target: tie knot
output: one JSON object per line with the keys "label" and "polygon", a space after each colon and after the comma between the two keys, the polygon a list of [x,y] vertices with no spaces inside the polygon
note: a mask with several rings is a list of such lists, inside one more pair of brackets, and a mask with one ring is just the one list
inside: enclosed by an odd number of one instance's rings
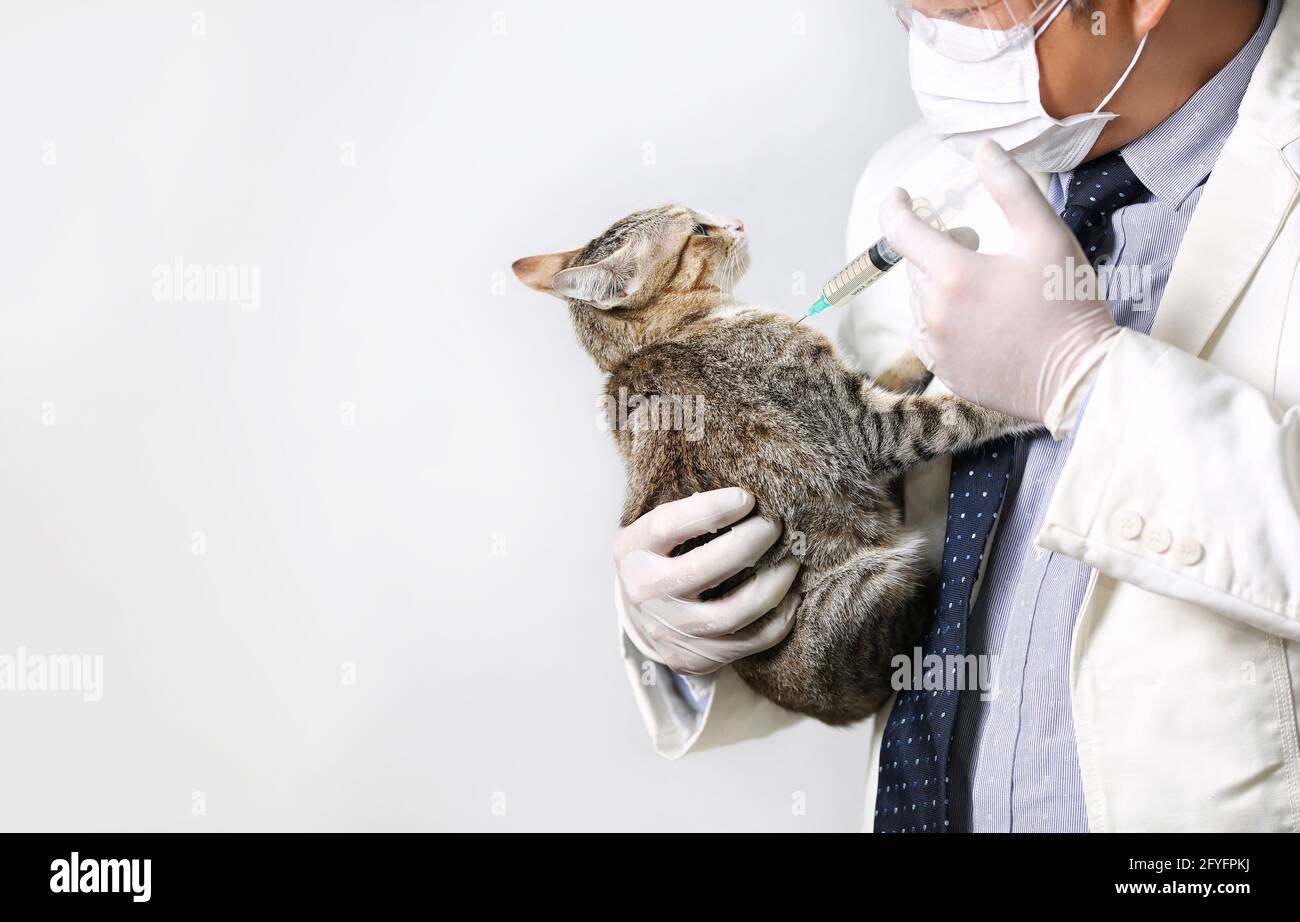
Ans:
{"label": "tie knot", "polygon": [[1080,166],[1070,177],[1066,205],[1060,217],[1075,235],[1086,257],[1095,265],[1108,256],[1115,239],[1111,230],[1113,213],[1126,206],[1143,200],[1150,194],[1117,151]]}
{"label": "tie knot", "polygon": [[1117,151],[1080,166],[1072,175],[1067,193],[1066,210],[1083,209],[1096,213],[1103,219],[1108,218],[1113,211],[1142,200],[1150,193],[1129,167]]}

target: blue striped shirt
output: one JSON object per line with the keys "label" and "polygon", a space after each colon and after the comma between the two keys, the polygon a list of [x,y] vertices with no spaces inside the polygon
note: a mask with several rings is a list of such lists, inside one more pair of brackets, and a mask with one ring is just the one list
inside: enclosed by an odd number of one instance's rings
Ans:
{"label": "blue striped shirt", "polygon": [[[996,679],[993,693],[963,692],[957,715],[949,769],[950,823],[954,831],[1040,832],[1087,831],[1087,819],[1072,722],[1069,679],[1072,630],[1093,570],[1084,563],[1037,547],[1033,542],[1074,439],[1057,442],[1044,434],[1020,444],[995,532],[986,556],[984,579],[968,625],[968,653],[995,657]],[[1272,0],[1256,33],[1233,60],[1167,120],[1122,150],[1123,159],[1152,194],[1147,200],[1113,212],[1115,246],[1110,261],[1115,276],[1108,292],[1111,311],[1118,324],[1149,334],[1175,257],[1208,178],[1236,122],[1238,109],[1280,12],[1281,0]],[[1054,176],[1048,197],[1058,212],[1064,210],[1071,173]],[[1142,285],[1118,283],[1140,277]]]}

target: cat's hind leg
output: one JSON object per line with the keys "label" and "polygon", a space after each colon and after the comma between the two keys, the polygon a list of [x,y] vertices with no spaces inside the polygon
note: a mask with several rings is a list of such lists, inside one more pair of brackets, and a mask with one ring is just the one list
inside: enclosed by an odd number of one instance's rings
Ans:
{"label": "cat's hind leg", "polygon": [[752,688],[782,706],[809,715],[833,725],[848,724],[874,714],[892,694],[893,657],[909,653],[922,637],[932,610],[933,576],[915,540],[894,546],[865,548],[840,566],[821,574],[801,574],[803,596],[790,635],[775,648],[734,663],[736,670]]}

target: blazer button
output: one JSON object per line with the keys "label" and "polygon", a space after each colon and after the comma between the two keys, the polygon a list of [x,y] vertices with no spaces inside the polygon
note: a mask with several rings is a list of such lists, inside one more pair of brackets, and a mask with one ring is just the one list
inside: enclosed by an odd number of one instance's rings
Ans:
{"label": "blazer button", "polygon": [[1143,546],[1148,550],[1157,554],[1162,554],[1169,550],[1174,539],[1169,528],[1157,523],[1153,523],[1145,528],[1142,539]]}
{"label": "blazer button", "polygon": [[1121,538],[1128,540],[1135,540],[1142,534],[1144,523],[1143,516],[1131,509],[1121,509],[1115,513],[1112,519],[1112,526],[1116,534]]}
{"label": "blazer button", "polygon": [[1202,560],[1204,553],[1202,545],[1195,539],[1188,537],[1180,537],[1173,546],[1173,554],[1176,561],[1180,564],[1186,566],[1193,566]]}

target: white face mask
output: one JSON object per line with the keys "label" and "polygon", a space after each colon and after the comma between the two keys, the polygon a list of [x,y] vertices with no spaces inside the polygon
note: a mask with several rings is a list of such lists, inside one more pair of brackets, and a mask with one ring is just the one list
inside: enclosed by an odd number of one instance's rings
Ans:
{"label": "white face mask", "polygon": [[[1036,32],[1025,26],[1017,26],[1006,47],[992,58],[962,62],[935,50],[912,34],[909,61],[912,87],[927,125],[952,149],[970,159],[979,143],[988,138],[1000,143],[1026,170],[1053,173],[1072,171],[1091,150],[1106,123],[1119,116],[1102,111],[1130,76],[1145,47],[1147,36],[1143,37],[1127,70],[1094,111],[1058,120],[1048,114],[1041,103],[1036,40],[1064,9],[1068,0],[1063,1]],[[972,53],[958,57],[976,58],[987,37],[983,30],[937,19],[930,25],[936,32],[937,46],[953,49],[968,48]]]}

